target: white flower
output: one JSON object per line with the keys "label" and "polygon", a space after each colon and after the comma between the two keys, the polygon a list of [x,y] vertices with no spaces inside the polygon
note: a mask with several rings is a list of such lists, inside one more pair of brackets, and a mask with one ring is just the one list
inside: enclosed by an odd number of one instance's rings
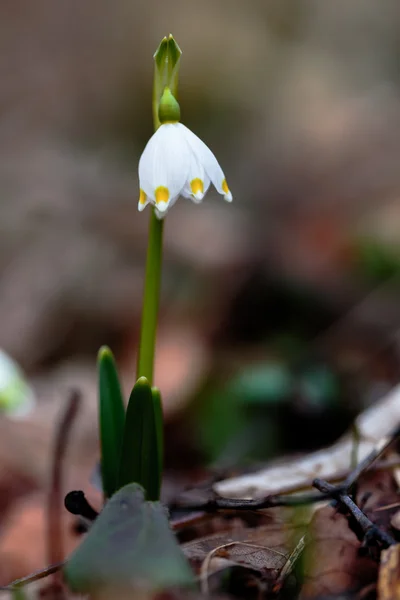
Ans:
{"label": "white flower", "polygon": [[192,199],[195,203],[201,202],[209,187],[211,182],[226,201],[232,202],[232,195],[229,189],[223,172],[216,158],[206,144],[185,126],[178,122],[166,122],[159,127],[147,144],[140,159],[139,166],[139,173],[140,195],[138,207],[139,211],[143,210],[147,204],[154,204],[158,218],[163,218],[168,210],[180,196]]}
{"label": "white flower", "polygon": [[31,412],[35,404],[35,397],[33,391],[27,382],[19,366],[10,356],[0,349],[0,414],[4,414],[11,418],[19,419],[24,417]]}

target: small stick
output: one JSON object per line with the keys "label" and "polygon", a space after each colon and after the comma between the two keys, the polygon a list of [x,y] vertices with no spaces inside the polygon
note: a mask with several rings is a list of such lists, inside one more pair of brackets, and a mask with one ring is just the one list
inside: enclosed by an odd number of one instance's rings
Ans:
{"label": "small stick", "polygon": [[56,430],[54,452],[51,471],[51,482],[48,499],[47,543],[48,558],[50,564],[59,564],[64,558],[63,536],[61,510],[63,500],[62,495],[62,476],[64,459],[73,423],[77,415],[81,398],[77,391],[72,391],[69,396],[66,406]]}
{"label": "small stick", "polygon": [[400,426],[398,426],[390,434],[381,439],[373,449],[356,467],[347,477],[344,482],[343,486],[347,491],[355,483],[362,473],[364,473],[382,453],[386,451],[391,444],[400,436]]}
{"label": "small stick", "polygon": [[74,515],[81,516],[84,520],[90,524],[97,518],[99,514],[89,503],[85,496],[84,492],[81,490],[76,490],[68,493],[65,497],[64,501],[64,505],[67,511]]}
{"label": "small stick", "polygon": [[357,522],[367,538],[374,538],[377,540],[386,548],[397,543],[394,538],[385,532],[381,531],[361,510],[350,497],[347,492],[339,487],[334,486],[323,480],[319,479],[315,479],[313,485],[324,494],[331,494],[331,497],[336,499],[345,506]]}
{"label": "small stick", "polygon": [[283,585],[286,578],[293,570],[297,561],[301,555],[304,550],[306,543],[306,535],[303,535],[300,539],[288,558],[285,564],[281,570],[274,584],[273,589],[274,593],[276,593],[280,590]]}
{"label": "small stick", "polygon": [[174,518],[170,520],[170,526],[173,531],[178,532],[189,527],[195,526],[205,521],[209,517],[205,511],[196,511],[198,512],[193,512],[186,516]]}
{"label": "small stick", "polygon": [[[308,493],[300,494],[295,492],[299,492],[307,486],[304,486],[286,490],[284,494],[278,494],[266,496],[262,498],[250,500],[225,498],[217,496],[199,502],[191,501],[177,500],[170,505],[170,509],[190,509],[198,511],[211,512],[215,512],[219,510],[259,510],[281,506],[299,506],[321,501],[332,498],[332,493]],[[348,491],[365,471],[372,467],[374,463],[400,435],[400,425],[390,434],[382,438],[369,454],[352,470],[346,474],[344,473],[337,474],[330,479],[339,481],[345,477],[344,482],[335,487],[335,490]],[[397,465],[399,461],[391,462],[390,461],[376,466],[381,469],[391,468]],[[314,485],[311,480],[308,485]]]}
{"label": "small stick", "polygon": [[59,563],[47,566],[46,568],[42,569],[22,578],[12,581],[9,585],[2,588],[3,589],[11,591],[49,576],[61,570],[67,561],[63,561]]}
{"label": "small stick", "polygon": [[175,502],[172,508],[175,509],[179,508],[190,509],[197,511],[212,512],[219,510],[241,510],[245,511],[258,510],[283,506],[289,507],[309,504],[331,498],[331,494],[311,493],[292,495],[271,495],[263,498],[251,500],[245,499],[235,499],[220,497],[216,497],[208,499],[203,502],[189,502],[185,503]]}

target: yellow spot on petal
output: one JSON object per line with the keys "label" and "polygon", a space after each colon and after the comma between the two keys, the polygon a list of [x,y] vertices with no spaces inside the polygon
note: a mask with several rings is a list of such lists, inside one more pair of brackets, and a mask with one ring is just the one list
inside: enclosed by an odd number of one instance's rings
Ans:
{"label": "yellow spot on petal", "polygon": [[225,194],[229,194],[229,188],[226,180],[225,178],[222,182],[222,189]]}
{"label": "yellow spot on petal", "polygon": [[161,203],[168,203],[169,199],[169,191],[167,187],[163,186],[159,186],[155,191],[155,201],[157,206]]}
{"label": "yellow spot on petal", "polygon": [[140,190],[139,202],[142,206],[143,205],[146,203],[147,197],[145,193],[141,188]]}
{"label": "yellow spot on petal", "polygon": [[204,185],[203,181],[199,178],[194,178],[190,183],[191,191],[194,196],[199,193],[202,194],[204,193]]}

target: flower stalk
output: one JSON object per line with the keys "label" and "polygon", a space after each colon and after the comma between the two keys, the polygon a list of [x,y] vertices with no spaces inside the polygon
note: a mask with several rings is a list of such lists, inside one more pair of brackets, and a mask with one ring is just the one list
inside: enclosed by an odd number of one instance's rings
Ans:
{"label": "flower stalk", "polygon": [[[163,243],[163,221],[157,218],[153,208],[150,217],[143,302],[141,326],[137,365],[137,379],[142,376],[146,377],[150,385],[153,385],[154,362],[159,303],[161,284],[161,278]],[[169,86],[174,96],[177,96],[178,75],[181,51],[171,34],[163,39],[154,56],[155,66],[153,92],[153,122],[155,131],[160,127],[159,106],[161,96],[165,87]]]}
{"label": "flower stalk", "polygon": [[140,339],[138,352],[137,373],[137,380],[144,375],[152,386],[153,383],[154,361],[159,303],[161,284],[162,255],[163,243],[163,229],[164,221],[157,218],[154,209],[150,213],[149,233],[146,266],[143,303]]}

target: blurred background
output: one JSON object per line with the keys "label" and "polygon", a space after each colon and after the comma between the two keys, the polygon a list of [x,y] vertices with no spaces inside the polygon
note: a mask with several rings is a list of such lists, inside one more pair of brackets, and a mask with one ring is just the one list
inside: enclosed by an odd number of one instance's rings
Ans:
{"label": "blurred background", "polygon": [[[86,488],[97,457],[96,354],[101,344],[109,344],[116,355],[126,391],[134,383],[149,212],[138,213],[137,161],[152,131],[151,99],[153,70],[152,56],[163,36],[172,32],[183,51],[180,78],[181,119],[214,150],[227,176],[235,201],[229,206],[211,191],[199,207],[182,198],[166,219],[165,258],[155,381],[163,395],[167,425],[167,466],[175,475],[210,465],[231,469],[255,464],[288,452],[308,450],[331,443],[348,427],[355,415],[398,382],[400,370],[399,236],[400,228],[400,6],[397,0],[278,0],[145,1],[3,0],[0,8],[0,346],[22,367],[38,401],[33,412],[17,422],[4,415],[0,420],[0,579],[4,582],[43,565],[43,502],[48,476],[55,425],[70,388],[81,390],[83,402],[67,464],[65,490]],[[35,540],[30,555],[28,539]]]}

